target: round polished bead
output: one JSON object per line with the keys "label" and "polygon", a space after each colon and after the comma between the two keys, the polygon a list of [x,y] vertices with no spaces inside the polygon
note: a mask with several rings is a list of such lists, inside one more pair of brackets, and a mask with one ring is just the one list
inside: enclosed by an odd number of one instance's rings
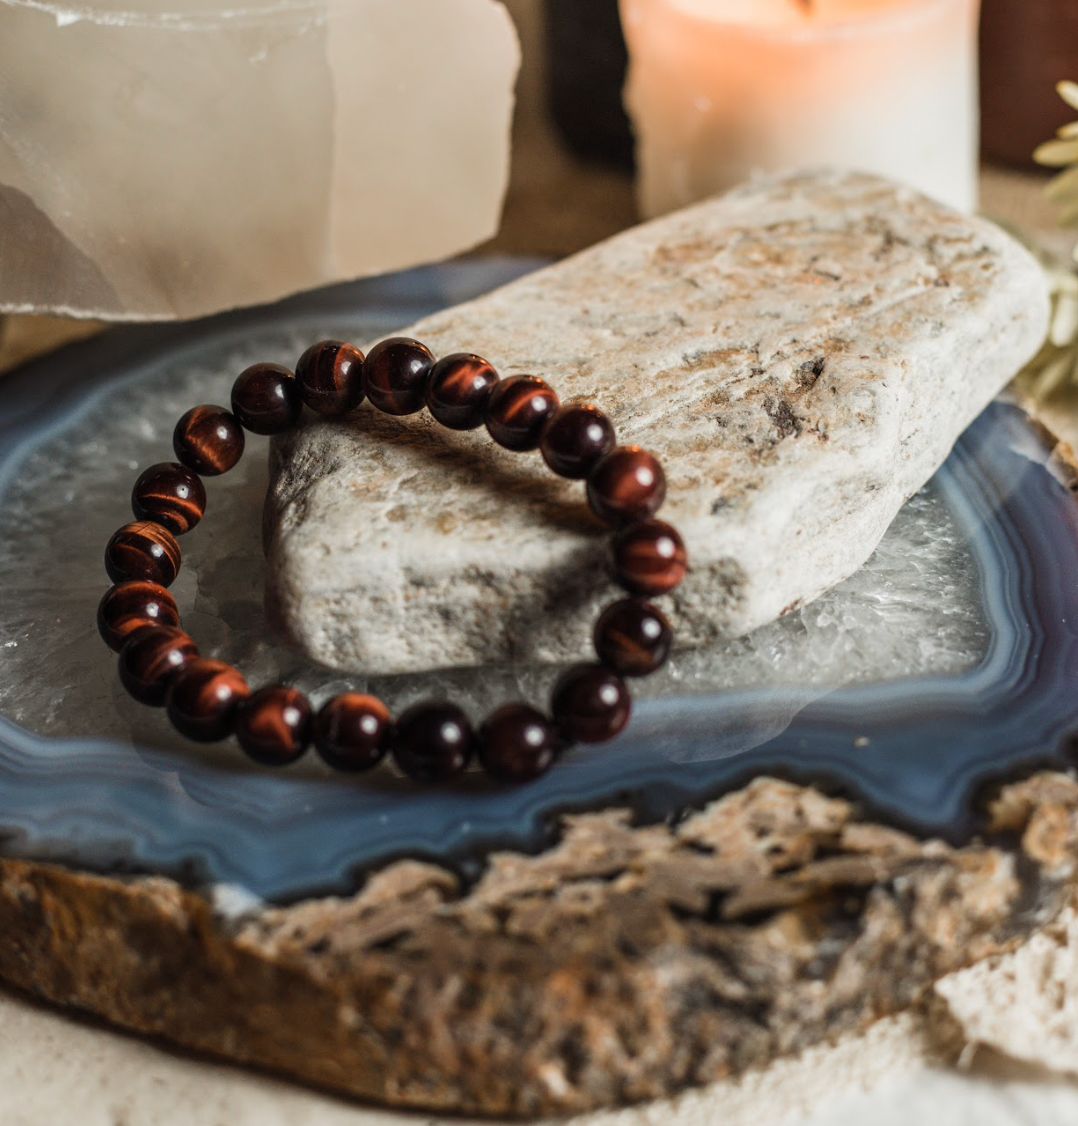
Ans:
{"label": "round polished bead", "polygon": [[558,408],[559,400],[553,389],[540,378],[530,375],[518,375],[501,381],[495,388],[488,401],[486,419],[487,428],[494,441],[505,448],[520,452],[534,450],[539,446],[544,426]]}
{"label": "round polished bead", "polygon": [[624,681],[614,672],[598,664],[582,664],[570,668],[558,679],[552,694],[552,711],[555,723],[562,734],[570,740],[586,743],[599,743],[614,738],[626,725],[631,715],[631,699]]}
{"label": "round polished bead", "polygon": [[240,705],[234,718],[234,732],[242,748],[254,760],[266,766],[285,766],[299,759],[306,749],[309,742],[312,719],[312,709],[305,695],[296,689],[281,685],[270,685],[256,691]]}
{"label": "round polished bead", "polygon": [[336,340],[323,340],[311,346],[302,354],[296,366],[296,376],[303,400],[313,411],[326,416],[339,416],[354,410],[363,400],[363,353],[352,344]]}
{"label": "round polished bead", "polygon": [[478,732],[479,759],[485,770],[499,780],[510,782],[524,782],[537,778],[548,770],[557,756],[560,744],[551,721],[534,707],[520,703],[504,705],[487,717]]}
{"label": "round polished bead", "polygon": [[588,503],[596,516],[610,524],[616,526],[650,518],[658,511],[666,495],[665,475],[660,464],[653,454],[637,446],[617,447],[599,461],[588,477],[587,486]]}
{"label": "round polished bead", "polygon": [[600,616],[596,624],[594,635],[595,648],[600,659],[605,665],[622,676],[645,676],[654,672],[664,664],[669,654],[673,637],[673,632],[665,616],[652,603],[639,599],[623,599],[608,606]]}
{"label": "round polished bead", "polygon": [[435,419],[448,428],[456,430],[472,430],[484,424],[487,401],[500,378],[494,368],[479,356],[466,353],[456,353],[439,360],[431,370],[426,385],[425,395],[426,405]]}
{"label": "round polished bead", "polygon": [[132,633],[139,629],[158,625],[175,627],[179,625],[179,613],[175,601],[163,586],[147,580],[134,580],[120,583],[107,591],[99,604],[97,620],[99,632],[109,647],[115,651],[121,650]]}
{"label": "round polished bead", "polygon": [[646,595],[659,595],[670,591],[682,581],[687,570],[687,553],[681,537],[671,525],[657,520],[649,520],[628,526],[614,537],[614,567],[617,580],[631,593]]}
{"label": "round polished bead", "polygon": [[222,661],[203,659],[197,659],[190,662],[176,674],[169,685],[166,700],[167,713],[174,727],[186,737],[199,742],[212,742],[224,739],[232,732],[234,719],[237,709],[250,694],[246,680],[236,668]]}
{"label": "round polished bead", "polygon": [[425,383],[434,361],[433,355],[424,345],[410,338],[394,337],[379,342],[371,349],[363,365],[363,383],[365,392],[371,403],[382,412],[393,415],[407,415],[420,411],[425,404]]}
{"label": "round polished bead", "polygon": [[113,534],[105,549],[105,568],[110,579],[117,583],[133,580],[146,580],[167,587],[175,580],[181,566],[181,554],[178,542],[172,534],[158,523],[142,521],[127,524]]}
{"label": "round polished bead", "polygon": [[340,771],[362,771],[377,765],[386,754],[392,729],[391,714],[381,701],[372,696],[354,692],[334,696],[319,711],[314,721],[313,738],[316,750],[328,765]]}
{"label": "round polished bead", "polygon": [[121,681],[131,696],[142,703],[154,706],[163,706],[171,678],[186,665],[198,657],[198,650],[194,640],[179,628],[163,626],[135,631],[120,651],[119,670]]}
{"label": "round polished bead", "polygon": [[615,441],[615,431],[612,423],[597,407],[585,404],[565,406],[556,412],[546,425],[541,436],[540,451],[549,468],[559,475],[571,479],[586,478],[597,462],[613,449]]}
{"label": "round polished bead", "polygon": [[132,493],[132,508],[137,520],[155,521],[179,536],[192,529],[202,518],[206,504],[205,488],[199,476],[187,467],[176,463],[158,463],[145,470],[137,480]]}
{"label": "round polished bead", "polygon": [[464,712],[453,704],[440,702],[427,702],[414,705],[399,717],[393,743],[393,757],[399,768],[410,777],[423,781],[437,781],[447,779],[460,773],[466,768],[474,751],[474,732]]}
{"label": "round polished bead", "polygon": [[173,437],[173,447],[179,462],[203,476],[218,476],[235,466],[244,451],[245,440],[243,430],[235,416],[224,407],[206,404],[194,407],[183,415],[177,424]]}
{"label": "round polished bead", "polygon": [[257,363],[244,370],[236,379],[231,394],[231,404],[233,413],[245,429],[258,435],[272,435],[291,429],[299,420],[302,410],[302,399],[299,386],[291,371],[280,365],[269,363]]}

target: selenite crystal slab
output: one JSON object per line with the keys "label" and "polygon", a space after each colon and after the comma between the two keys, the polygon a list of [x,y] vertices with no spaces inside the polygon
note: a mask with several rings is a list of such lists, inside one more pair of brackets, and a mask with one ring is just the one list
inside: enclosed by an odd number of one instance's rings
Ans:
{"label": "selenite crystal slab", "polygon": [[[1038,348],[1046,330],[1048,301],[1040,266],[999,228],[958,214],[906,188],[867,175],[821,172],[773,177],[626,233],[475,301],[428,318],[406,330],[440,353],[479,351],[506,375],[527,371],[545,376],[565,401],[593,401],[610,414],[622,443],[639,443],[660,455],[670,487],[661,515],[682,531],[692,567],[683,585],[664,601],[682,647],[743,635],[813,600],[866,562],[902,504],[937,470],[960,433]],[[335,669],[386,672],[587,656],[592,621],[615,590],[608,573],[608,531],[586,512],[581,485],[554,478],[537,454],[522,456],[498,448],[483,430],[462,435],[441,429],[428,414],[390,419],[365,404],[344,423],[311,422],[275,441],[267,506],[268,606],[285,637],[312,658]]]}
{"label": "selenite crystal slab", "polygon": [[76,4],[7,0],[0,6],[0,310],[53,311],[116,319],[187,317],[239,305],[264,302],[294,291],[446,257],[481,241],[495,232],[508,171],[509,127],[519,52],[510,18],[495,0],[253,0],[238,7],[215,0],[89,0]]}

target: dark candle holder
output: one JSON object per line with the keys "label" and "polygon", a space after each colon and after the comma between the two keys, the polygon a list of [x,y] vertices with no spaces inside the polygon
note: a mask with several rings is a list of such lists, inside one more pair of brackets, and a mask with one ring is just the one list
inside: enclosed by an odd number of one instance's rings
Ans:
{"label": "dark candle holder", "polygon": [[1010,0],[983,0],[980,40],[982,120],[982,146],[985,157],[1010,165],[1033,167],[1032,151],[1069,120],[1069,111],[1055,91],[1057,81],[1078,77],[1078,2],[1074,0],[1028,0],[1020,4]]}
{"label": "dark candle holder", "polygon": [[622,33],[617,0],[546,0],[544,10],[547,63],[547,97],[551,116],[563,139],[575,154],[630,169],[634,162],[634,142],[628,117],[621,100],[627,65],[627,50]]}

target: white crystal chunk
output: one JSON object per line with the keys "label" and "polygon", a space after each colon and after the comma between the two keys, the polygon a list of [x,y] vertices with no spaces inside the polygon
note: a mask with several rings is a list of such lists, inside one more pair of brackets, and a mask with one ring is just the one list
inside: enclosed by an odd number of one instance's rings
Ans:
{"label": "white crystal chunk", "polygon": [[295,291],[450,256],[489,237],[496,229],[508,171],[509,129],[520,49],[504,7],[492,0],[253,0],[238,6],[215,0],[91,0],[65,5],[39,0],[6,0],[0,7],[0,311],[53,311],[114,319],[189,317],[229,307],[266,302]]}

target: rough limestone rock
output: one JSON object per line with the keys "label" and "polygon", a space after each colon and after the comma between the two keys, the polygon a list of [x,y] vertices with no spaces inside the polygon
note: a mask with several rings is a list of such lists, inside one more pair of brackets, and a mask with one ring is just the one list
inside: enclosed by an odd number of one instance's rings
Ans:
{"label": "rough limestone rock", "polygon": [[[483,354],[504,373],[541,373],[567,401],[595,401],[612,416],[622,442],[642,444],[661,455],[670,487],[662,515],[682,530],[692,570],[667,607],[683,646],[743,634],[812,599],[856,570],[869,556],[899,508],[940,466],[958,435],[1041,344],[1049,308],[1041,272],[1032,257],[995,226],[950,211],[909,190],[866,175],[822,172],[769,178],[624,234],[475,301],[447,310],[407,329],[441,354],[465,349]],[[390,672],[522,660],[563,660],[587,653],[593,613],[612,595],[606,530],[586,512],[580,484],[555,479],[537,455],[515,455],[497,448],[483,431],[460,435],[443,430],[427,415],[389,419],[365,405],[344,423],[315,422],[275,442],[267,510],[269,611],[286,636],[317,661],[340,669]]]}

